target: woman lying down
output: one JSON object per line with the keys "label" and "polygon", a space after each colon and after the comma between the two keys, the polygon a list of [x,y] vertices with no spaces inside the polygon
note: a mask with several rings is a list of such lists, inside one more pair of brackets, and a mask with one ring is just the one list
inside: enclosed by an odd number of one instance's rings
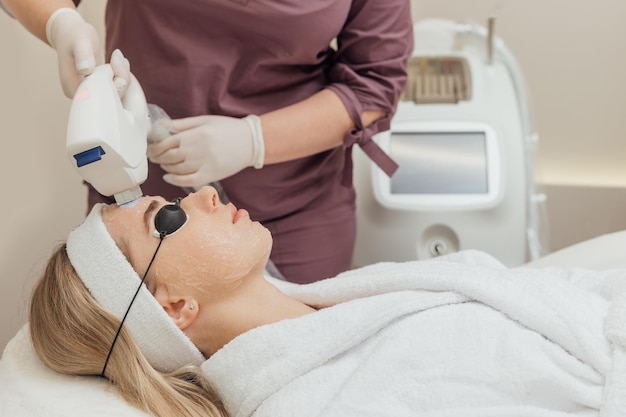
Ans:
{"label": "woman lying down", "polygon": [[466,252],[430,261],[379,264],[348,272],[331,279],[303,286],[265,279],[263,271],[273,243],[269,231],[232,205],[220,204],[215,189],[208,187],[173,204],[156,197],[144,197],[130,206],[97,206],[53,255],[33,295],[30,318],[31,339],[38,356],[46,366],[62,373],[106,378],[131,405],[155,416],[434,416],[503,416],[626,415],[626,295],[617,292],[626,285],[626,272],[598,273],[587,271],[568,277],[556,270],[508,269],[482,252]]}

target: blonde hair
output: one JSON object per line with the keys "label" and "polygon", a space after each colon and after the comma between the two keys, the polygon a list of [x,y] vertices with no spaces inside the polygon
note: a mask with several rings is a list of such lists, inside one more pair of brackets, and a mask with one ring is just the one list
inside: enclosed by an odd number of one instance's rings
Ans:
{"label": "blonde hair", "polygon": [[[31,300],[29,321],[31,337],[36,354],[47,367],[62,374],[99,376],[120,321],[100,307],[79,278],[68,257],[65,245],[60,245],[53,253],[40,280],[34,290]],[[132,406],[158,417],[180,416],[197,417],[227,417],[222,403],[209,385],[199,368],[190,366],[168,374],[158,373],[146,360],[127,330],[123,327],[110,358],[106,373],[108,380],[115,385],[122,396]]]}

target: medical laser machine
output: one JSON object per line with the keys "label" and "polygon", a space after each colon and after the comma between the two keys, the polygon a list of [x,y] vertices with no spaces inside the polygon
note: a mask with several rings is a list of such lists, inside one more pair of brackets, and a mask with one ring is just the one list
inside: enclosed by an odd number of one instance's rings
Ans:
{"label": "medical laser machine", "polygon": [[544,255],[546,232],[541,229],[545,219],[542,212],[546,197],[536,191],[532,158],[538,135],[533,131],[524,79],[515,59],[500,39],[493,33],[494,20],[490,18],[488,27],[429,18],[414,25],[415,49],[409,64],[409,80],[389,131],[379,133],[374,139],[399,165],[398,171],[390,178],[368,160],[360,150],[355,151],[355,185],[357,193],[357,240],[354,256],[355,267],[382,261],[403,261],[430,258],[465,249],[476,249],[488,252],[510,267]]}
{"label": "medical laser machine", "polygon": [[145,96],[137,79],[133,76],[124,97],[120,98],[119,94],[113,82],[113,72],[109,63],[98,67],[81,82],[73,98],[69,116],[66,141],[66,151],[78,173],[100,193],[106,196],[114,196],[117,204],[127,203],[142,196],[140,185],[147,179],[148,169],[146,152],[147,146],[147,137],[150,127],[150,120]]}

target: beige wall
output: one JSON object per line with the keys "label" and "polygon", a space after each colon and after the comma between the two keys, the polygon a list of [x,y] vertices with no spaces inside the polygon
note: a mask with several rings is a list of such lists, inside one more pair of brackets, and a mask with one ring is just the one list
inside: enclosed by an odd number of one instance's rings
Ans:
{"label": "beige wall", "polygon": [[[0,152],[0,183],[4,202],[0,204],[0,212],[3,223],[0,239],[0,351],[25,320],[30,290],[55,244],[64,240],[71,229],[84,216],[86,209],[86,190],[65,155],[65,132],[70,101],[63,96],[58,79],[55,53],[45,44],[32,36],[0,10],[0,125],[3,148]],[[102,2],[91,1],[81,7],[87,17],[102,27]]]}
{"label": "beige wall", "polygon": [[[549,209],[553,249],[606,232],[626,228],[626,192],[626,136],[623,125],[626,96],[626,58],[623,41],[626,37],[626,3],[621,0],[605,0],[601,3],[564,0],[518,0],[501,3],[497,31],[517,57],[526,76],[534,106],[535,122],[541,138],[536,164],[538,179],[547,185],[549,201],[553,202]],[[85,190],[64,154],[64,138],[69,102],[61,93],[57,76],[55,55],[46,45],[35,39],[8,17],[0,13],[0,121],[4,147],[0,155],[0,175],[4,199],[0,211],[4,220],[0,240],[0,350],[25,320],[28,294],[54,244],[62,240],[85,213]],[[414,0],[414,18],[436,17],[483,22],[496,4],[495,0]],[[85,1],[81,10],[101,31],[103,2]]]}

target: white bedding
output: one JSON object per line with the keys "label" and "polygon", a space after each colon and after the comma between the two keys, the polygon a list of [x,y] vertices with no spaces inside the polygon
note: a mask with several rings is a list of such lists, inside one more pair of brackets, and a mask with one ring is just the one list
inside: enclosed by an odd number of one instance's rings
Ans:
{"label": "white bedding", "polygon": [[[462,263],[442,263],[436,266],[436,276],[422,277],[420,285],[426,285],[417,298],[405,291],[382,297],[382,304],[369,304],[367,299],[322,310],[306,318],[321,333],[336,334],[347,343],[334,343],[332,338],[326,338],[330,349],[316,357],[319,346],[314,345],[305,350],[306,330],[297,339],[292,332],[286,338],[283,330],[298,331],[290,320],[254,330],[233,341],[204,365],[214,379],[222,383],[220,389],[233,416],[334,415],[329,412],[344,407],[357,416],[376,415],[415,415],[415,404],[405,401],[408,395],[423,400],[431,412],[422,415],[451,416],[454,410],[434,411],[438,406],[457,402],[459,415],[533,415],[540,416],[565,415],[560,409],[579,415],[602,416],[626,415],[626,356],[623,349],[626,344],[626,295],[618,295],[626,285],[626,276],[621,269],[598,272],[580,269],[525,270],[516,274],[534,275],[533,285],[512,283],[509,293],[491,294],[483,279],[508,279],[515,275],[505,271],[492,258],[473,252],[456,256]],[[146,416],[125,403],[111,387],[99,379],[63,376],[46,369],[33,354],[25,326],[7,346],[0,361],[0,416],[25,417]],[[339,287],[322,282],[309,287],[278,283],[284,290],[312,304],[330,306],[358,295],[364,297],[377,292],[377,270],[388,276],[389,265],[377,265],[352,274],[363,283],[356,287],[348,280],[338,280]],[[383,342],[381,334],[396,331],[416,352],[410,366],[424,367],[419,377],[400,386],[393,371],[406,362],[380,361],[400,346]],[[463,408],[463,401],[477,393],[482,395],[494,389],[507,391],[516,400],[499,408]],[[357,315],[344,314],[345,319],[354,320],[354,331],[349,334],[338,333],[340,327],[333,327],[332,309],[344,309],[347,314],[354,307],[364,313],[374,313],[369,324],[364,325]],[[507,367],[490,381],[479,381],[471,376],[490,362],[494,354],[502,355]],[[442,320],[466,324],[466,332],[454,335],[464,347],[461,355],[452,351],[450,328],[435,325]],[[386,389],[403,400],[398,402],[388,395],[387,404],[365,394],[371,383],[377,383],[381,391]],[[399,304],[411,305],[400,317],[386,316]],[[506,375],[526,370],[515,380],[509,379],[505,386],[493,385],[498,378],[506,382]],[[435,374],[448,370],[448,379],[463,376],[455,387],[447,386],[445,375]],[[515,346],[511,338],[520,338],[525,347],[534,349],[534,354]],[[247,354],[257,354],[252,361],[232,363]],[[308,384],[316,385],[312,395],[301,395]],[[493,329],[501,329],[503,337],[489,339]],[[354,348],[360,352],[356,357],[341,361]],[[469,279],[469,271],[492,271]],[[372,340],[360,348],[354,337]],[[546,378],[532,379],[530,367]],[[400,278],[396,290],[403,289],[408,280]],[[532,397],[533,407],[520,405]],[[416,329],[412,334],[406,334],[405,325]],[[606,328],[614,347],[604,337]],[[256,338],[254,343],[245,343],[248,338]],[[264,368],[249,367],[256,362]],[[266,372],[269,366],[275,367],[273,372]],[[484,351],[485,345],[495,350]],[[379,404],[383,409],[371,408]],[[395,324],[384,326],[390,320]]]}

